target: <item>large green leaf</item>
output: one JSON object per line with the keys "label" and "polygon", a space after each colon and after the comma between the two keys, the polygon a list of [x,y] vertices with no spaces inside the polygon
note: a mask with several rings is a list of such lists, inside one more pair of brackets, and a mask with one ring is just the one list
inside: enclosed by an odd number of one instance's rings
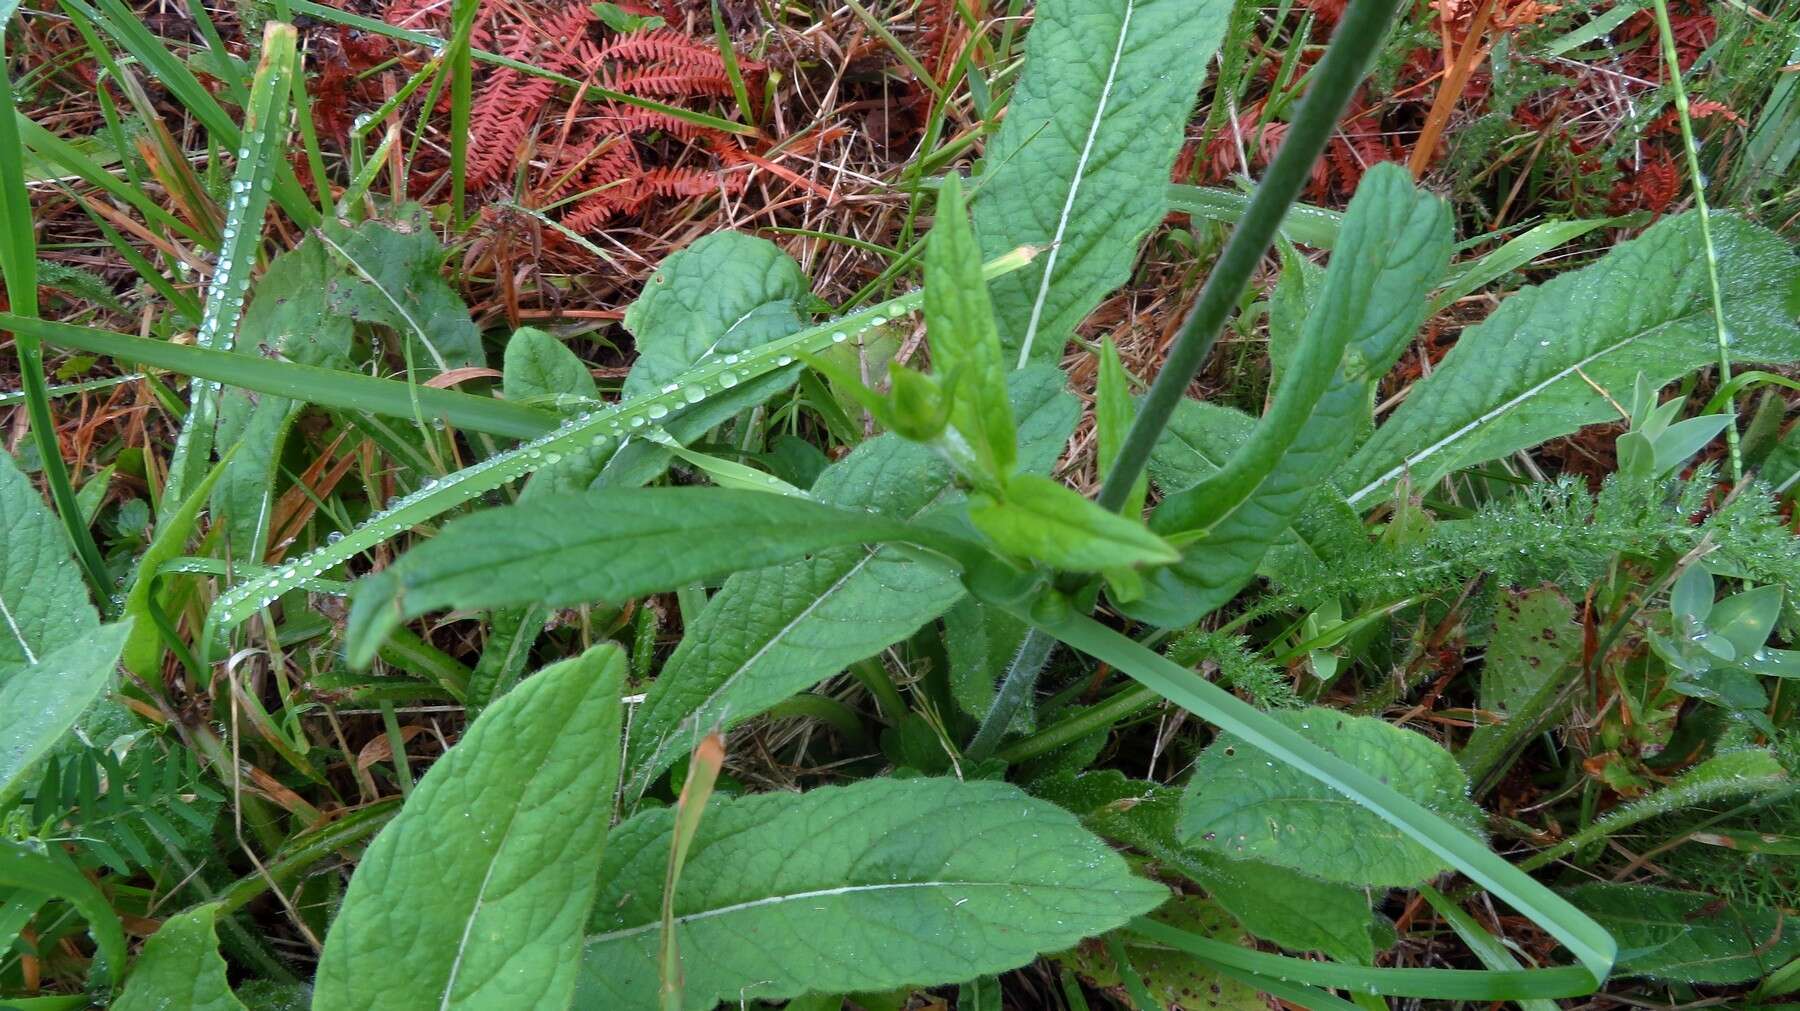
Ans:
{"label": "large green leaf", "polygon": [[[684,635],[633,719],[625,796],[634,799],[694,741],[697,731],[716,725],[731,726],[912,634],[956,602],[964,593],[951,570],[885,550],[856,546],[824,550],[786,565],[740,572],[727,579]],[[949,470],[928,449],[887,435],[868,441],[820,474],[810,493],[818,501],[847,509],[870,510],[901,521],[914,519],[951,496]],[[1008,375],[1020,438],[1022,467],[1046,471],[1060,452],[1079,412],[1058,370],[1044,365]]]}
{"label": "large green leaf", "polygon": [[1254,575],[1266,552],[1287,530],[1327,475],[1349,454],[1356,433],[1370,415],[1373,386],[1404,350],[1425,314],[1427,295],[1448,264],[1452,240],[1449,205],[1413,186],[1405,169],[1389,164],[1369,171],[1351,202],[1330,265],[1303,328],[1300,343],[1283,370],[1273,407],[1222,467],[1191,488],[1168,496],[1152,516],[1152,528],[1165,535],[1201,533],[1176,565],[1148,574],[1145,597],[1124,608],[1135,617],[1170,627],[1188,624],[1232,598]]}
{"label": "large green leaf", "polygon": [[112,1004],[112,1011],[161,1011],[178,1008],[187,1011],[243,1011],[244,1006],[233,994],[228,983],[226,963],[219,953],[215,924],[219,906],[210,904],[167,918],[143,946],[123,994]]}
{"label": "large green leaf", "polygon": [[[1707,253],[1696,214],[1690,212],[1663,220],[1592,264],[1513,294],[1483,322],[1466,330],[1432,375],[1416,384],[1389,420],[1357,452],[1336,479],[1353,505],[1364,508],[1406,474],[1415,486],[1427,486],[1459,468],[1500,457],[1618,415],[1600,389],[1626,400],[1640,372],[1656,387],[1718,360],[1707,271]],[[1732,358],[1739,361],[1784,362],[1800,358],[1800,331],[1785,300],[1800,268],[1786,241],[1733,215],[1713,215],[1712,230]]]}
{"label": "large green leaf", "polygon": [[99,616],[91,603],[61,527],[29,479],[20,472],[10,456],[0,452],[0,669],[36,662],[38,657],[92,633],[99,625]]}
{"label": "large green leaf", "polygon": [[[711,1008],[718,1002],[792,997],[809,991],[846,992],[956,982],[1012,968],[1115,926],[1165,900],[1164,888],[1131,876],[1124,861],[1065,812],[1001,782],[877,779],[849,786],[712,801],[689,850],[673,905],[690,1008]],[[617,827],[609,843],[583,963],[579,1007],[641,1008],[655,1005],[661,893],[675,812],[665,808],[643,812]]]}
{"label": "large green leaf", "polygon": [[104,693],[109,684],[130,626],[130,621],[98,627],[39,656],[34,663],[0,666],[0,803],[8,799],[34,767]]}
{"label": "large green leaf", "polygon": [[[1407,886],[1446,869],[1449,865],[1392,825],[1304,773],[1268,760],[1258,750],[1224,733],[1206,749],[1196,763],[1181,805],[1179,832],[1190,847],[1227,857],[1254,859],[1351,885]],[[1467,796],[1467,780],[1452,757],[1428,738],[1372,717],[1356,717],[1320,707],[1293,712],[1270,713],[1273,719],[1444,818],[1473,837],[1479,837],[1480,815]]]}
{"label": "large green leaf", "polygon": [[1100,770],[1074,775],[1063,774],[1033,784],[1033,791],[1076,813],[1088,827],[1107,838],[1129,846],[1192,879],[1251,933],[1295,951],[1318,951],[1340,960],[1369,964],[1376,953],[1371,934],[1373,919],[1368,895],[1360,888],[1327,882],[1287,868],[1252,860],[1236,860],[1182,845],[1176,838],[1180,790],[1129,779],[1116,770]]}
{"label": "large green leaf", "polygon": [[436,609],[498,607],[537,604],[551,608],[598,601],[614,603],[742,570],[783,563],[823,549],[911,539],[909,528],[889,518],[827,506],[807,499],[742,490],[688,487],[616,489],[542,497],[532,502],[487,510],[451,522],[437,537],[412,549],[392,566],[357,583],[346,641],[353,663],[367,664],[388,632],[402,622]]}
{"label": "large green leaf", "polygon": [[1570,901],[1610,931],[1619,942],[1618,974],[1694,983],[1727,984],[1758,978],[1800,955],[1800,935],[1780,910],[1739,903],[1728,903],[1705,894],[1634,885],[1596,883],[1579,886],[1566,892]]}
{"label": "large green leaf", "polygon": [[577,954],[593,898],[617,780],[624,660],[617,646],[604,644],[540,672],[481,715],[464,737],[428,770],[401,811],[365,851],[327,938],[316,976],[314,1009],[385,1008],[567,1007],[576,982]]}
{"label": "large green leaf", "polygon": [[1047,248],[1029,267],[991,284],[1001,341],[1018,360],[1057,360],[1074,328],[1108,293],[1126,280],[1140,241],[1165,216],[1169,175],[1208,64],[1223,35],[1231,4],[1224,0],[1130,0],[1102,5],[1076,0],[1046,0],[1036,6],[1022,79],[1012,93],[1000,131],[987,143],[975,218],[987,257],[1027,244]]}

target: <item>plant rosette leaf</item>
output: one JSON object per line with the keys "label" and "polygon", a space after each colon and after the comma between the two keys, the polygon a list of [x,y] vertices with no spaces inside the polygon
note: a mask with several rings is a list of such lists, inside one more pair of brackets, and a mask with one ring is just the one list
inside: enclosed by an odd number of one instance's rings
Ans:
{"label": "plant rosette leaf", "polygon": [[618,646],[605,644],[545,669],[483,712],[464,737],[430,767],[393,821],[369,844],[325,942],[316,977],[313,1009],[567,1007],[574,991],[583,924],[592,904],[618,774],[624,658]]}
{"label": "plant rosette leaf", "polygon": [[1065,570],[1092,571],[1129,566],[1165,564],[1181,558],[1179,551],[1135,520],[1107,511],[1078,493],[1050,479],[1032,474],[1023,474],[1007,479],[1000,499],[979,495],[973,497],[968,516],[973,525],[1003,551]]}
{"label": "plant rosette leaf", "polygon": [[[688,850],[674,905],[688,1009],[710,1008],[720,1001],[777,1000],[809,992],[848,993],[927,983],[952,983],[1001,972],[1115,927],[1168,898],[1165,888],[1131,875],[1125,861],[1066,812],[1002,782],[921,778],[872,780],[811,791],[713,799]],[[662,890],[675,811],[665,808],[642,812],[614,829],[601,874],[603,884],[585,950],[578,1007],[655,1007]]]}
{"label": "plant rosette leaf", "polygon": [[1800,931],[1794,931],[1780,910],[1718,899],[1706,894],[1635,885],[1596,883],[1576,887],[1566,892],[1567,898],[1613,934],[1620,944],[1617,972],[1622,976],[1644,976],[1660,980],[1707,984],[1739,983],[1766,975],[1800,955]]}
{"label": "plant rosette leaf", "polygon": [[120,998],[112,1004],[112,1011],[163,1011],[177,1008],[187,1011],[243,1011],[244,1006],[230,990],[226,963],[219,953],[215,924],[220,907],[215,903],[167,918],[144,945]]}
{"label": "plant rosette leaf", "polygon": [[[1448,869],[1449,865],[1387,822],[1309,776],[1273,761],[1230,735],[1222,735],[1200,755],[1182,800],[1178,832],[1187,844],[1203,852],[1267,862],[1347,885],[1408,886]],[[1358,717],[1322,708],[1268,714],[1270,718],[1418,803],[1478,840],[1481,814],[1468,797],[1468,780],[1452,756],[1426,737],[1371,717]]]}

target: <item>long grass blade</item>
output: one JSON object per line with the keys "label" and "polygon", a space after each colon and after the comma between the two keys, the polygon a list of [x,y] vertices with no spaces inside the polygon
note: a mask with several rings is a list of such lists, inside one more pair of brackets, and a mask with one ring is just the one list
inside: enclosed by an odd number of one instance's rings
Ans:
{"label": "long grass blade", "polygon": [[[1287,976],[1297,982],[1342,985],[1347,974],[1362,973],[1352,985],[1386,987],[1407,995],[1478,999],[1569,996],[1593,991],[1612,969],[1618,948],[1608,933],[1579,910],[1439,816],[1295,733],[1229,692],[1088,617],[1071,612],[1055,618],[1036,616],[1014,604],[1013,612],[1070,646],[1117,668],[1174,703],[1322,783],[1390,823],[1528,917],[1563,943],[1581,966],[1530,972],[1528,980],[1485,978],[1479,993],[1438,976],[1382,975],[1420,970],[1370,970],[1338,965],[1322,970],[1302,968],[1316,963],[1286,960],[1221,944],[1243,969]],[[1160,940],[1170,940],[1149,931],[1144,920],[1132,929]],[[1214,953],[1210,957],[1229,962],[1226,954]]]}
{"label": "long grass blade", "polygon": [[[266,25],[259,65],[254,78],[243,131],[245,145],[238,150],[219,254],[209,286],[194,344],[201,349],[231,351],[262,237],[262,232],[276,165],[285,163],[275,156],[285,148],[289,88],[295,71],[296,33],[292,25],[272,21]],[[162,499],[172,510],[185,500],[188,487],[209,466],[222,384],[209,380],[196,380],[190,395],[190,406],[169,462]]]}
{"label": "long grass blade", "polygon": [[[21,319],[37,316],[37,249],[29,195],[23,175],[23,161],[11,80],[5,68],[6,25],[12,11],[0,17],[0,268],[10,306]],[[40,338],[0,323],[0,332],[12,329],[33,440],[38,448],[46,482],[89,587],[103,607],[110,601],[110,580],[98,549],[85,522],[63,458],[50,408]]]}

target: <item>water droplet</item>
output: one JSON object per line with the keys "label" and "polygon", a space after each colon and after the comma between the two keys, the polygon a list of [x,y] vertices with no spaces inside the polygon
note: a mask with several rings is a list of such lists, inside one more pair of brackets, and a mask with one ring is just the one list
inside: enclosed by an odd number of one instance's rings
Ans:
{"label": "water droplet", "polygon": [[834,343],[842,343],[848,340],[849,335],[843,331],[838,331],[833,333],[831,338]]}
{"label": "water droplet", "polygon": [[729,388],[736,386],[740,380],[735,373],[727,372],[720,375],[719,380],[722,387]]}
{"label": "water droplet", "polygon": [[667,407],[660,403],[654,403],[648,407],[646,414],[652,419],[659,419],[664,417],[669,413]]}

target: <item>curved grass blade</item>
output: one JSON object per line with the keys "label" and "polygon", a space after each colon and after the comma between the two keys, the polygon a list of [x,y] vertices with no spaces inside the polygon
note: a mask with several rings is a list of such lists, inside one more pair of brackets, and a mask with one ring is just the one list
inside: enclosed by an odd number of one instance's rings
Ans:
{"label": "curved grass blade", "polygon": [[248,354],[205,349],[92,328],[0,313],[0,328],[37,334],[45,343],[105,355],[122,362],[173,371],[266,394],[349,411],[360,411],[411,420],[422,415],[463,429],[512,438],[530,438],[544,434],[557,424],[555,416],[538,409],[493,398]]}
{"label": "curved grass blade", "polygon": [[[508,451],[421,487],[334,542],[322,546],[266,576],[236,585],[217,598],[207,620],[207,646],[294,587],[406,530],[561,459],[565,453],[619,443],[625,436],[698,401],[793,364],[800,353],[815,353],[920,308],[924,292],[917,290],[733,356],[710,360],[690,370],[655,395],[639,397],[570,418],[555,429]],[[1035,251],[1024,248],[987,264],[989,278],[1019,268],[1029,261]],[[11,325],[0,316],[0,327]]]}
{"label": "curved grass blade", "polygon": [[[1581,966],[1541,973],[1559,973],[1555,994],[1518,990],[1519,996],[1532,997],[1591,992],[1609,974],[1618,950],[1608,933],[1586,915],[1455,826],[1283,726],[1229,692],[1088,617],[1074,613],[1035,616],[1014,604],[1012,611],[1070,646],[1117,668],[1164,697],[1269,755],[1316,779],[1390,823],[1547,930],[1575,955]],[[1339,985],[1353,967],[1329,966],[1324,977],[1302,967],[1313,963],[1283,960],[1221,944],[1230,956],[1212,953],[1216,960],[1305,982]],[[1375,976],[1364,979],[1368,985],[1386,986],[1389,980],[1412,982],[1414,976]],[[1364,973],[1416,973],[1422,970],[1358,970]],[[1486,993],[1450,995],[1488,1000]],[[1255,960],[1231,962],[1247,955]]]}
{"label": "curved grass blade", "polygon": [[[295,71],[297,34],[292,25],[271,21],[265,28],[259,65],[255,75],[227,206],[220,248],[195,339],[198,348],[228,350],[232,347],[261,241],[265,214],[278,165],[286,165],[277,156],[285,147],[289,91]],[[201,380],[193,383],[190,406],[168,465],[162,499],[174,509],[187,500],[188,488],[210,464],[222,385],[217,381]]]}
{"label": "curved grass blade", "polygon": [[1205,938],[1141,917],[1129,924],[1130,932],[1187,953],[1216,966],[1307,985],[1354,990],[1373,995],[1432,998],[1448,1000],[1497,1001],[1574,997],[1593,993],[1604,977],[1584,965],[1531,970],[1456,970],[1413,968],[1378,968],[1323,962],[1265,953]]}

